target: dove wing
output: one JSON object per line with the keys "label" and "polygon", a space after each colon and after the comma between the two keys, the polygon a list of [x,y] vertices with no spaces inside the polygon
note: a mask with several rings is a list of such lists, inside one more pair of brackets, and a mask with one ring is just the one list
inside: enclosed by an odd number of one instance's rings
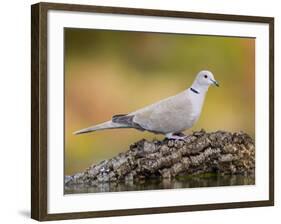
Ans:
{"label": "dove wing", "polygon": [[146,107],[130,114],[130,115],[134,115],[133,120],[136,124],[140,125],[143,129],[158,133],[163,133],[180,132],[186,129],[191,127],[197,118],[195,116],[192,103],[187,94],[183,92],[177,95],[168,98]]}

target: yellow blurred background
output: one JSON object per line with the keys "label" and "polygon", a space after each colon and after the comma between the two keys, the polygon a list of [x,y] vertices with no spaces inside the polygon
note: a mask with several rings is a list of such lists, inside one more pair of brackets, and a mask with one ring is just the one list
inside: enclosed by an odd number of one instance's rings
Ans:
{"label": "yellow blurred background", "polygon": [[163,139],[163,135],[156,135],[131,129],[107,130],[78,136],[71,134],[75,131],[110,119],[115,114],[124,114],[143,107],[164,98],[178,93],[189,87],[198,72],[203,69],[211,71],[220,84],[219,88],[210,88],[199,120],[191,130],[187,130],[186,133],[203,128],[208,131],[224,130],[229,131],[245,131],[254,138],[255,132],[255,39],[248,38],[171,34],[96,30],[65,28],[65,164],[65,175],[71,175],[82,171],[93,163],[108,159],[119,153],[128,149],[129,145],[143,138],[152,139]]}

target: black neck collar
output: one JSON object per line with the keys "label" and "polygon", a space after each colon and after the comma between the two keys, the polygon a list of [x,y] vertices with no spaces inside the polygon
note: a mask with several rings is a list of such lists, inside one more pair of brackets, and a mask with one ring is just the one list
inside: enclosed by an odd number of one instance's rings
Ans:
{"label": "black neck collar", "polygon": [[195,89],[191,87],[190,90],[195,93],[197,94],[201,93]]}

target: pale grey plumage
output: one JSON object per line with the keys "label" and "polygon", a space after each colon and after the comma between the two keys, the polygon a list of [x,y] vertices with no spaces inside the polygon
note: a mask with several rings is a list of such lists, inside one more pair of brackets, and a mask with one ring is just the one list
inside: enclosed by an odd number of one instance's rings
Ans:
{"label": "pale grey plumage", "polygon": [[172,137],[174,133],[181,132],[192,127],[199,117],[200,116],[206,93],[210,85],[218,85],[214,78],[212,73],[208,71],[202,71],[198,73],[191,87],[176,95],[169,97],[131,113],[124,115],[117,115],[113,116],[112,120],[75,132],[75,134],[80,134],[99,130],[119,128],[133,128],[144,131],[144,130],[156,133],[164,134],[168,137]]}

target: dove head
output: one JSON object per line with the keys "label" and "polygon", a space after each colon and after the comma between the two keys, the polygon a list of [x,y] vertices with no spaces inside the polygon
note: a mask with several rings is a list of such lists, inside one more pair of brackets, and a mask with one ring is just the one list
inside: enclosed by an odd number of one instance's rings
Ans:
{"label": "dove head", "polygon": [[214,85],[218,87],[219,85],[217,81],[215,79],[213,75],[210,71],[204,70],[198,73],[195,80],[194,81],[191,88],[198,89],[198,91],[208,90],[208,88],[210,85]]}

